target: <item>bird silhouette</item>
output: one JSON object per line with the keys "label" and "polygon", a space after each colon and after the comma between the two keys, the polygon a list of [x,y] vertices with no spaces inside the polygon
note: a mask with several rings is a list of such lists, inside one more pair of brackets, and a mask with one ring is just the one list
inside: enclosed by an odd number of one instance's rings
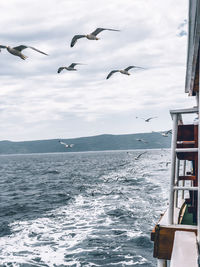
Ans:
{"label": "bird silhouette", "polygon": [[63,70],[65,69],[69,71],[77,71],[77,69],[73,68],[77,65],[84,65],[81,63],[73,63],[67,67],[65,66],[63,67],[59,67],[57,71],[57,73],[59,73]]}
{"label": "bird silhouette", "polygon": [[167,130],[169,131],[163,132],[160,134],[164,137],[168,137],[169,135],[167,134],[172,134],[172,130]]}
{"label": "bird silhouette", "polygon": [[[144,118],[139,118],[142,119],[146,122],[148,122],[153,119],[155,118],[159,118],[157,117],[151,117],[147,118],[146,119]],[[137,120],[139,117],[136,117]]]}
{"label": "bird silhouette", "polygon": [[67,144],[61,141],[58,141],[59,143],[63,145],[67,148],[71,148],[75,145],[73,144]]}
{"label": "bird silhouette", "polygon": [[83,35],[75,35],[72,39],[70,46],[73,47],[77,41],[78,39],[86,37],[84,38],[87,38],[89,40],[98,40],[100,39],[96,37],[99,33],[105,30],[112,31],[119,31],[119,30],[104,28],[97,28],[96,30],[89,34]]}
{"label": "bird silhouette", "polygon": [[142,155],[147,153],[148,152],[145,152],[141,153],[134,158],[136,160],[138,160]]}
{"label": "bird silhouette", "polygon": [[122,74],[129,75],[131,74],[128,72],[128,71],[133,68],[139,68],[144,69],[141,67],[134,66],[130,66],[126,68],[121,70],[113,70],[107,75],[106,79],[109,79],[114,73],[119,72]]}
{"label": "bird silhouette", "polygon": [[149,143],[143,139],[135,139],[138,141],[144,143]]}
{"label": "bird silhouette", "polygon": [[7,51],[13,55],[17,56],[24,60],[28,57],[26,56],[25,55],[21,53],[21,51],[27,48],[31,48],[32,50],[36,51],[45,55],[49,55],[33,47],[29,46],[22,45],[15,47],[11,48],[13,47],[8,46],[0,45],[0,50],[1,48],[5,49],[3,48],[7,49]]}

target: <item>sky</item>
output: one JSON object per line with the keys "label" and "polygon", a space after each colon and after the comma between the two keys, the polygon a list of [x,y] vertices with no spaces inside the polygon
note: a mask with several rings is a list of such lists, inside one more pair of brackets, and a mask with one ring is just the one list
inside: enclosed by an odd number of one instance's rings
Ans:
{"label": "sky", "polygon": [[[72,138],[105,134],[126,134],[170,130],[172,124],[169,109],[191,107],[195,105],[195,99],[184,93],[186,68],[187,44],[188,0],[103,0],[99,1],[91,0],[11,0],[0,2],[1,18],[0,29],[1,35],[0,44],[13,47],[20,45],[32,46],[48,54],[48,57],[29,48],[22,51],[28,58],[24,60],[11,54],[5,49],[1,49],[0,58],[0,121],[1,125],[0,140],[22,141],[61,138]],[[73,48],[69,46],[74,35],[92,33],[97,27],[117,29],[121,31],[102,31],[98,36],[100,40],[79,39]],[[111,70],[122,69],[132,65],[143,67],[145,69],[131,69],[129,76],[116,73],[107,81],[106,77]],[[73,62],[83,63],[77,67],[77,71],[70,72],[65,70],[58,75],[57,71],[60,66],[68,66]],[[157,117],[146,124],[142,118]]]}

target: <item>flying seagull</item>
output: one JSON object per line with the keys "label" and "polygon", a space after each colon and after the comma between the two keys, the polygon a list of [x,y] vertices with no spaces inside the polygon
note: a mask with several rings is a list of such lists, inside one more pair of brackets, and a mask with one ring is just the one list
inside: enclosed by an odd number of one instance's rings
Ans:
{"label": "flying seagull", "polygon": [[122,70],[112,70],[108,75],[106,78],[107,79],[109,79],[114,73],[119,72],[122,74],[129,75],[131,74],[128,72],[128,71],[133,68],[142,68],[140,67],[134,66],[130,66]]}
{"label": "flying seagull", "polygon": [[[146,122],[148,122],[153,119],[158,117],[150,117],[146,119],[144,118],[140,118],[142,119]],[[140,117],[136,117],[136,119],[138,118]]]}
{"label": "flying seagull", "polygon": [[138,160],[142,155],[147,153],[148,152],[145,152],[141,153],[134,158],[136,160]]}
{"label": "flying seagull", "polygon": [[77,65],[84,65],[80,63],[73,63],[67,67],[59,67],[57,73],[59,73],[64,69],[68,70],[69,71],[77,71],[77,69],[73,68]]}
{"label": "flying seagull", "polygon": [[143,139],[135,139],[138,141],[144,143],[149,143]]}
{"label": "flying seagull", "polygon": [[24,60],[28,57],[24,55],[20,52],[23,50],[27,48],[30,48],[36,51],[45,55],[49,55],[33,47],[29,46],[22,45],[15,47],[11,48],[13,47],[8,46],[0,45],[0,49],[2,48],[6,48],[8,52],[16,56],[18,56],[22,59]]}
{"label": "flying seagull", "polygon": [[104,28],[97,28],[96,30],[89,34],[83,35],[75,35],[72,39],[70,46],[73,47],[77,41],[78,39],[86,37],[84,38],[87,38],[89,40],[98,40],[100,39],[96,37],[99,33],[105,30],[114,31],[119,31],[119,30]]}
{"label": "flying seagull", "polygon": [[73,144],[67,144],[61,141],[58,141],[59,143],[63,145],[67,148],[71,148],[75,145]]}
{"label": "flying seagull", "polygon": [[163,132],[160,134],[164,137],[168,137],[168,134],[172,134],[172,130],[167,130],[169,131]]}

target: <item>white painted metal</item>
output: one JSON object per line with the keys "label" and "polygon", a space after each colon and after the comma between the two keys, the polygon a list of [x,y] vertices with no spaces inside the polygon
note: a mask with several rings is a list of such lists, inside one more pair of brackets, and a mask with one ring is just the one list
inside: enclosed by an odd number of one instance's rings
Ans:
{"label": "white painted metal", "polygon": [[197,241],[196,236],[194,232],[184,231],[176,231],[175,234],[171,258],[170,267],[198,267],[198,252]]}
{"label": "white painted metal", "polygon": [[176,190],[185,190],[198,191],[198,187],[194,187],[190,186],[192,187],[187,186],[181,187],[183,186],[174,186],[173,189]]}
{"label": "white painted metal", "polygon": [[[184,160],[183,165],[183,176],[185,176],[186,172],[186,160]],[[182,192],[182,199],[184,199],[184,189]],[[183,179],[182,184],[182,186],[185,186],[185,182]]]}
{"label": "white painted metal", "polygon": [[167,261],[162,259],[157,259],[157,267],[167,267]]}
{"label": "white painted metal", "polygon": [[169,205],[169,211],[168,220],[168,224],[173,224],[174,205],[174,189],[175,175],[176,157],[176,147],[177,137],[178,119],[178,114],[174,113],[175,114],[172,114],[173,125],[172,130],[172,137],[171,154],[171,167],[170,184],[170,188]]}
{"label": "white painted metal", "polygon": [[198,148],[178,148],[174,150],[177,152],[198,152]]}
{"label": "white painted metal", "polygon": [[[179,158],[178,160],[177,158],[176,171],[175,184],[177,184],[178,187],[179,184],[178,178],[179,176],[180,162]],[[178,207],[178,190],[176,190],[175,193],[175,207]]]}
{"label": "white painted metal", "polygon": [[180,109],[170,110],[170,113],[171,115],[176,114],[187,114],[194,113],[198,113],[198,108],[197,107],[194,107],[190,108]]}
{"label": "white painted metal", "polygon": [[198,0],[190,0],[189,3],[189,11],[188,32],[188,39],[187,64],[186,77],[185,88],[185,92],[189,92],[191,96],[192,94],[193,88],[194,86],[195,74],[198,56],[199,41],[200,35],[200,1]]}

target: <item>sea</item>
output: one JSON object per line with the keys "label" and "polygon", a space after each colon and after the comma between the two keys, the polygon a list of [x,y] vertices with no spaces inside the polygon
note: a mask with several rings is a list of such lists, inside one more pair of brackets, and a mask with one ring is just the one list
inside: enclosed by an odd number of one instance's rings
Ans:
{"label": "sea", "polygon": [[[160,215],[167,208],[169,185],[170,163],[170,150],[163,149],[159,150],[138,150],[91,152],[75,152],[39,154],[0,155],[0,267],[80,267],[84,266],[91,267],[95,266],[112,267],[117,266],[152,267],[156,266],[156,261],[153,257],[153,243],[150,239],[151,232]],[[137,159],[138,154],[146,152]]]}

